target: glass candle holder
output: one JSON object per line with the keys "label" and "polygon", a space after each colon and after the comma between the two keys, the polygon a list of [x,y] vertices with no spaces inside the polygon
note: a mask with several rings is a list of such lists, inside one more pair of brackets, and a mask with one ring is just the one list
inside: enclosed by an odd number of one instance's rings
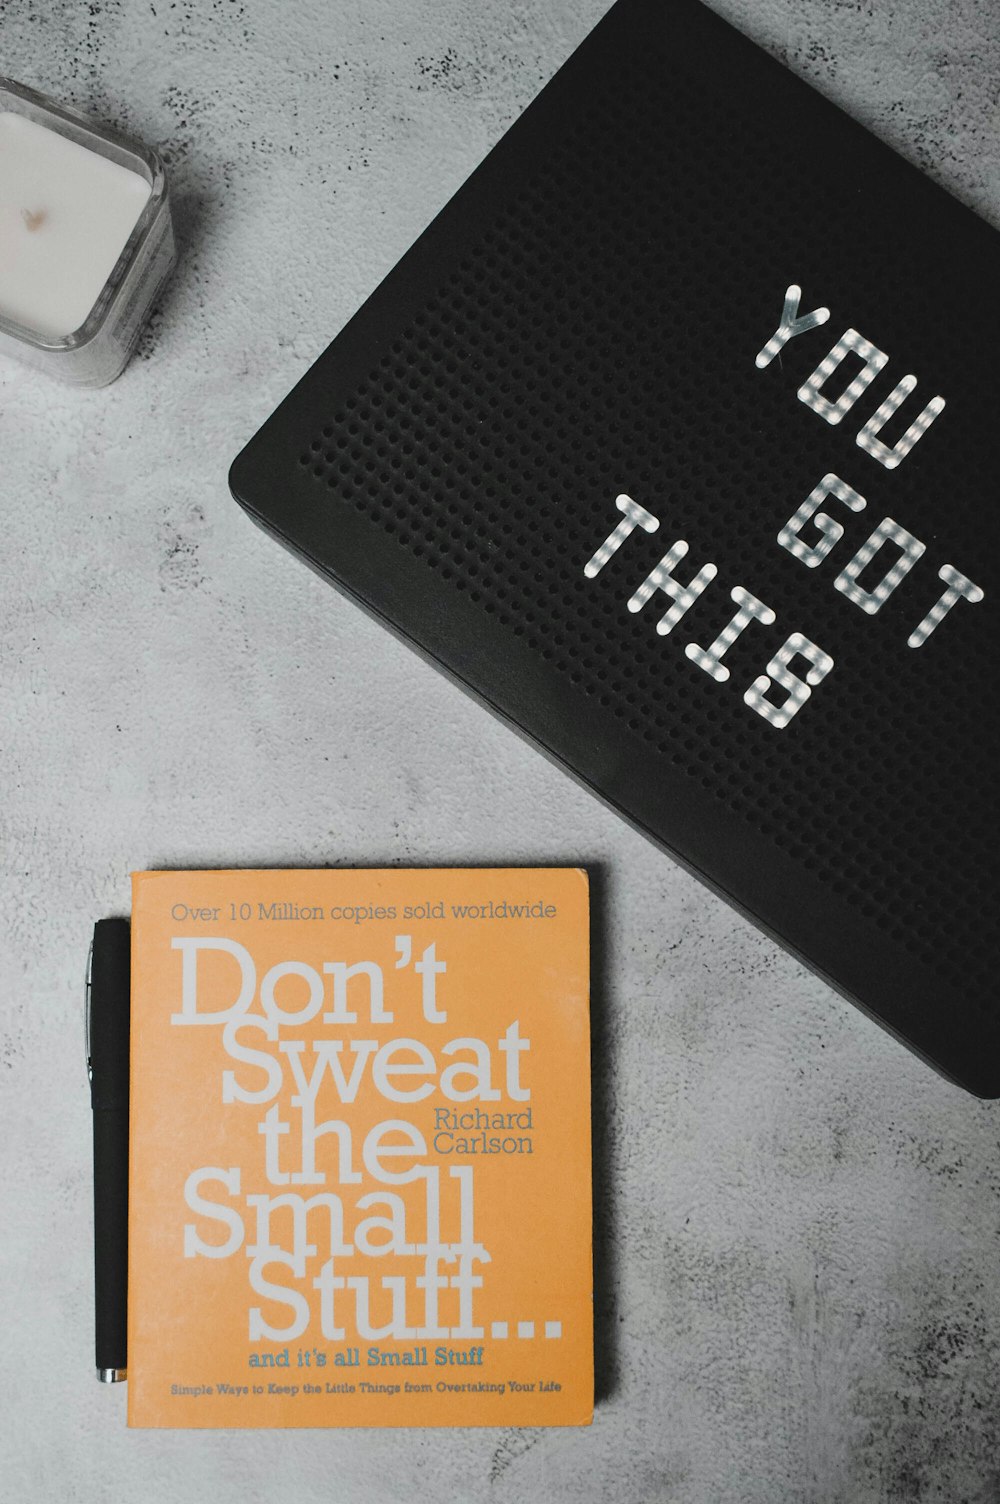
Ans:
{"label": "glass candle holder", "polygon": [[0,350],[73,385],[88,387],[104,386],[120,375],[135,347],[140,330],[176,259],[165,169],[157,153],[20,84],[0,76]]}

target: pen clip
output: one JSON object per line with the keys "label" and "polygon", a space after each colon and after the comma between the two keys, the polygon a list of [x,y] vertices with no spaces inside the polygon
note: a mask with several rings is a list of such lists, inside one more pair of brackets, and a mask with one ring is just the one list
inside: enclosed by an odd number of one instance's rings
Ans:
{"label": "pen clip", "polygon": [[91,1008],[92,986],[92,968],[94,945],[92,938],[88,952],[85,981],[85,999],[84,1014],[85,1036],[85,1051],[88,1081],[92,1083],[93,1073],[90,1044],[91,1040]]}

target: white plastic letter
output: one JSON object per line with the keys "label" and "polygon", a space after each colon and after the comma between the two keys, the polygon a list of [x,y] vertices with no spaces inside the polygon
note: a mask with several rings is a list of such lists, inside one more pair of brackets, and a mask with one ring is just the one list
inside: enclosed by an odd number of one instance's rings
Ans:
{"label": "white plastic letter", "polygon": [[[834,582],[835,588],[845,594],[851,601],[869,614],[877,613],[927,549],[926,545],[890,518],[885,518],[861,547]],[[902,551],[897,559],[874,589],[866,590],[857,583],[860,576],[887,542],[895,543]]]}
{"label": "white plastic letter", "polygon": [[756,356],[755,363],[758,369],[764,369],[791,339],[815,327],[825,324],[830,319],[830,310],[823,307],[800,317],[798,313],[801,297],[801,287],[793,284],[787,289],[780,323],[775,333]]}
{"label": "white plastic letter", "polygon": [[620,494],[616,499],[616,508],[624,514],[621,521],[584,567],[584,573],[589,579],[596,576],[638,526],[648,533],[654,533],[659,527],[659,520],[625,494]]}
{"label": "white plastic letter", "polygon": [[[793,633],[769,662],[765,675],[758,677],[744,695],[744,702],[777,729],[785,728],[811,696],[812,689],[822,681],[834,666],[834,660],[800,633]],[[779,707],[765,698],[772,681],[787,692],[787,698]],[[804,681],[790,671],[789,665],[797,655],[803,657],[810,665]]]}
{"label": "white plastic letter", "polygon": [[765,605],[744,588],[738,585],[731,590],[731,598],[739,609],[730,622],[706,650],[691,642],[685,647],[686,656],[708,673],[718,682],[726,682],[730,676],[730,670],[721,661],[724,655],[753,619],[765,625],[772,625],[776,619],[774,610]]}
{"label": "white plastic letter", "polygon": [[893,469],[897,467],[945,407],[945,400],[939,396],[933,397],[892,448],[878,438],[879,433],[918,384],[915,375],[906,375],[897,385],[858,434],[856,443],[886,468]]}
{"label": "white plastic letter", "polygon": [[719,572],[713,563],[705,564],[688,585],[683,585],[672,577],[672,571],[688,552],[688,543],[680,539],[668,552],[626,604],[631,613],[638,613],[658,589],[676,602],[655,625],[660,636],[669,634]]}
{"label": "white plastic letter", "polygon": [[[839,424],[845,415],[857,401],[887,363],[889,357],[852,328],[847,330],[798,391],[798,398],[831,424]],[[864,369],[853,379],[835,402],[821,396],[821,389],[850,352],[856,354],[866,362]]]}
{"label": "white plastic letter", "polygon": [[[828,496],[833,496],[847,505],[852,512],[860,512],[866,507],[866,500],[836,475],[831,473],[825,476],[778,534],[777,542],[810,568],[815,568],[824,560],[843,535],[844,525],[817,509]],[[809,544],[803,541],[800,535],[802,529],[810,520],[814,522],[821,536],[815,543]]]}
{"label": "white plastic letter", "polygon": [[984,597],[984,591],[951,565],[944,565],[938,572],[940,578],[947,586],[944,594],[908,638],[908,647],[919,648],[934,631],[959,599],[963,598],[973,604],[980,602]]}

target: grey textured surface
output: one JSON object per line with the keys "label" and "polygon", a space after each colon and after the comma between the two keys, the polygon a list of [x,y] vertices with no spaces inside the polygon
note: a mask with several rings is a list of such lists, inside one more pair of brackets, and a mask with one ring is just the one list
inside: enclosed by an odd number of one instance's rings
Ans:
{"label": "grey textured surface", "polygon": [[[606,7],[602,0],[126,0],[27,0],[1,6],[4,69],[165,147],[169,155],[184,259],[126,377],[104,392],[76,395],[7,363],[0,367],[5,552],[0,610],[4,710],[0,1041],[4,1351],[0,1377],[0,1476],[8,1496],[30,1500],[265,1501],[663,1500],[686,1504],[999,1500],[1000,1126],[996,1110],[947,1086],[251,527],[226,493],[227,461]],[[81,968],[92,918],[127,909],[129,869],[153,865],[537,861],[596,866],[603,944],[597,979],[601,1356],[606,1391],[589,1432],[127,1433],[122,1393],[98,1389],[91,1372],[90,1115],[82,1068]],[[713,0],[717,8],[994,222],[1000,222],[1000,16],[992,0]]]}

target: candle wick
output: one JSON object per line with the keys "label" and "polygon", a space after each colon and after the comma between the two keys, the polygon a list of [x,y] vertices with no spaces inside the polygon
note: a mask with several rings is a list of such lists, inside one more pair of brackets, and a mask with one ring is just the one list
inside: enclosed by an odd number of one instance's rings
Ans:
{"label": "candle wick", "polygon": [[25,225],[29,232],[35,232],[40,228],[47,218],[47,214],[46,210],[30,211],[27,209],[22,209],[21,214]]}

